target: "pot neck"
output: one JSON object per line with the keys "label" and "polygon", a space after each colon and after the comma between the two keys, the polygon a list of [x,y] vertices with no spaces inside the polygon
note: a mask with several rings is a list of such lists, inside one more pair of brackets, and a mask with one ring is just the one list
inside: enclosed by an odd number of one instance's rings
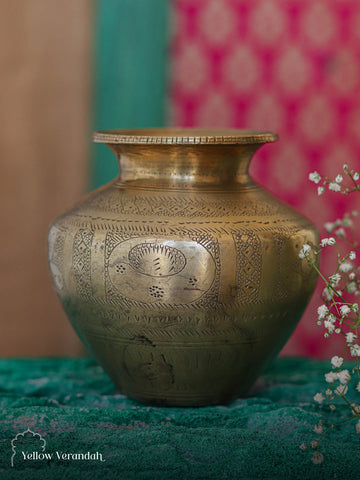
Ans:
{"label": "pot neck", "polygon": [[118,160],[120,171],[118,182],[125,184],[164,184],[168,187],[180,188],[208,186],[248,186],[253,184],[248,172],[250,161],[254,153],[263,144],[225,145],[157,145],[106,144],[114,152]]}

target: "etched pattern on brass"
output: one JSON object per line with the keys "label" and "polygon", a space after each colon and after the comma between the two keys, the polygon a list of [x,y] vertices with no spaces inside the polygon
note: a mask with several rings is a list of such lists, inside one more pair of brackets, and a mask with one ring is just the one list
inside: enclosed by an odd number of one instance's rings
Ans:
{"label": "etched pattern on brass", "polygon": [[[176,240],[177,249],[172,245],[173,241],[169,231],[164,237],[146,241],[137,233],[123,235],[115,232],[108,232],[106,236],[105,249],[105,286],[106,302],[126,306],[142,305],[146,304],[150,307],[174,307],[191,305],[199,308],[204,306],[215,307],[219,298],[220,276],[220,268],[219,243],[211,235],[200,232],[187,231],[184,240]],[[198,273],[206,265],[208,275],[197,278]]]}
{"label": "etched pattern on brass", "polygon": [[159,194],[149,197],[138,195],[129,196],[124,194],[118,187],[114,187],[113,189],[96,196],[92,199],[88,201],[88,207],[94,210],[103,211],[126,215],[151,215],[163,217],[210,218],[221,217],[260,217],[277,216],[280,211],[285,211],[281,206],[248,200],[245,202],[237,202],[220,198],[216,200],[212,200],[201,198],[200,194],[197,198],[192,198],[188,196],[178,196],[174,198],[169,198]]}
{"label": "etched pattern on brass", "polygon": [[76,289],[78,296],[85,298],[92,298],[93,294],[91,280],[91,247],[94,234],[92,230],[80,228],[75,236],[73,246],[73,270],[76,281]]}
{"label": "etched pattern on brass", "polygon": [[233,229],[232,234],[235,243],[236,255],[236,276],[237,292],[236,299],[240,304],[257,303],[259,300],[259,290],[261,281],[262,261],[262,251],[260,238],[254,231],[246,230],[234,231]]}
{"label": "etched pattern on brass", "polygon": [[273,240],[276,246],[277,251],[278,259],[276,267],[277,271],[277,276],[276,274],[277,281],[276,286],[274,290],[274,301],[281,301],[285,299],[289,296],[289,292],[285,285],[282,285],[285,283],[283,278],[281,260],[283,257],[285,249],[285,237],[278,232],[274,232],[272,235]]}
{"label": "etched pattern on brass", "polygon": [[129,253],[129,263],[132,268],[146,275],[159,277],[175,275],[182,271],[186,265],[186,261],[185,257],[181,251],[173,247],[163,244],[144,243],[134,246]]}
{"label": "etched pattern on brass", "polygon": [[175,144],[179,145],[216,144],[234,144],[245,145],[273,142],[278,140],[278,135],[271,132],[247,130],[238,131],[234,130],[229,130],[221,132],[207,129],[199,129],[195,130],[191,129],[164,128],[160,130],[155,129],[138,130],[135,135],[133,130],[121,130],[99,131],[94,132],[93,137],[93,142],[120,144],[137,144],[141,145],[146,144],[164,144],[168,145]]}

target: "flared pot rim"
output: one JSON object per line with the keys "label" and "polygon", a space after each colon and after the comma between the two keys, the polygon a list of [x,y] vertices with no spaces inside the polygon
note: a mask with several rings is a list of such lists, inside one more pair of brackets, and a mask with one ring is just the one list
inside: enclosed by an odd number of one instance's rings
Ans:
{"label": "flared pot rim", "polygon": [[95,131],[92,136],[92,140],[97,143],[116,144],[178,144],[183,145],[206,144],[210,145],[237,144],[260,144],[278,141],[278,134],[268,131],[263,131],[240,129],[209,129],[187,128],[147,128],[143,129],[122,129]]}

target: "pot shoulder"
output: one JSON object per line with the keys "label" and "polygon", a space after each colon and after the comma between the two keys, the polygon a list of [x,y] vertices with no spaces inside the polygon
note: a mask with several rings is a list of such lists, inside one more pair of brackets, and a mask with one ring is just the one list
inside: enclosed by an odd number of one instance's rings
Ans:
{"label": "pot shoulder", "polygon": [[131,305],[164,303],[168,296],[172,305],[196,305],[201,299],[208,298],[211,309],[220,304],[258,304],[264,302],[272,302],[281,297],[290,301],[311,294],[317,279],[312,268],[298,257],[303,244],[318,245],[318,235],[315,227],[304,217],[262,189],[249,189],[233,192],[216,191],[190,192],[126,189],[111,185],[88,196],[71,210],[54,221],[49,231],[49,262],[55,286],[61,296],[74,295],[105,300],[109,298],[129,298]]}

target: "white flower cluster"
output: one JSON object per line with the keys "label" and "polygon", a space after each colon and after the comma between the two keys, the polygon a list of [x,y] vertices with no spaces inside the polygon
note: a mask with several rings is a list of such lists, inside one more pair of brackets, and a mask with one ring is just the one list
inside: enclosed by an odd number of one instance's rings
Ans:
{"label": "white flower cluster", "polygon": [[315,402],[320,403],[318,404],[322,404],[325,399],[324,395],[321,393],[317,393],[313,398]]}
{"label": "white flower cluster", "polygon": [[357,336],[352,332],[348,332],[348,334],[347,332],[345,336],[346,340],[347,345],[348,344],[353,343],[356,338],[357,340]]}
{"label": "white flower cluster", "polygon": [[332,246],[336,244],[336,241],[334,237],[330,237],[328,238],[324,238],[322,239],[320,244],[323,248],[329,245],[330,246]]}
{"label": "white flower cluster", "polygon": [[321,181],[323,186],[318,186],[318,195],[324,194],[326,184],[330,191],[340,192],[346,194],[354,190],[358,190],[358,186],[356,184],[360,177],[359,172],[353,170],[349,171],[347,164],[344,164],[343,167],[344,174],[349,177],[350,181],[350,185],[342,185],[344,178],[342,173],[336,175],[335,179],[333,180],[330,179],[321,175],[316,171],[309,174],[309,180],[318,185]]}
{"label": "white flower cluster", "polygon": [[344,273],[346,273],[350,272],[353,268],[353,266],[351,262],[345,261],[339,265],[339,270]]}
{"label": "white flower cluster", "polygon": [[317,171],[313,171],[315,172],[310,173],[308,179],[316,184],[318,184],[320,182],[322,177],[321,176]]}
{"label": "white flower cluster", "polygon": [[341,357],[337,356],[333,356],[331,360],[331,363],[334,368],[340,368],[342,366],[344,359]]}
{"label": "white flower cluster", "polygon": [[303,259],[308,256],[308,255],[311,250],[311,246],[305,243],[300,251],[299,256],[302,260]]}
{"label": "white flower cluster", "polygon": [[329,311],[327,306],[326,305],[322,305],[318,307],[317,311],[318,315],[318,319],[320,320],[324,318],[328,315]]}
{"label": "white flower cluster", "polygon": [[[351,376],[349,370],[345,369],[338,372],[331,371],[325,374],[325,378],[326,382],[332,384],[336,381],[337,381],[338,379],[341,384],[345,385],[349,383],[351,379]],[[331,389],[327,389],[327,395],[331,395]]]}
{"label": "white flower cluster", "polygon": [[330,190],[334,191],[336,192],[341,191],[341,187],[338,183],[334,182],[332,182],[328,184],[329,191]]}
{"label": "white flower cluster", "polygon": [[315,464],[320,464],[324,461],[324,457],[323,454],[317,451],[316,450],[313,454],[312,458],[312,462]]}
{"label": "white flower cluster", "polygon": [[[322,393],[318,393],[313,397],[315,402],[322,404],[326,398],[331,412],[337,409],[332,400],[340,396],[351,407],[352,416],[347,420],[351,420],[354,416],[359,417],[355,426],[356,433],[360,435],[360,404],[350,404],[346,396],[351,382],[357,373],[356,391],[360,392],[359,372],[360,340],[357,330],[360,325],[359,304],[349,300],[348,294],[360,295],[360,266],[356,265],[358,245],[354,238],[354,218],[359,214],[354,210],[351,215],[345,214],[343,218],[324,224],[328,236],[321,240],[320,247],[324,249],[329,246],[336,246],[337,267],[335,271],[330,277],[319,272],[326,285],[322,293],[324,304],[319,306],[317,310],[318,318],[316,324],[324,326],[325,331],[324,336],[328,337],[333,333],[342,335],[345,341],[344,352],[342,356],[333,356],[331,360],[332,370],[324,375],[328,385],[325,392],[326,397]],[[360,193],[360,175],[359,171],[350,170],[347,164],[344,164],[342,172],[331,178],[322,175],[315,171],[309,174],[309,180],[316,184],[318,195],[324,194],[325,189],[343,194],[349,194],[356,191]],[[315,451],[312,458],[314,464],[322,463],[324,457],[318,450],[320,442],[329,429],[324,432],[321,422],[314,427],[314,433],[322,435],[310,443],[310,447]],[[320,252],[306,243],[299,252],[299,258],[308,260],[318,272],[317,267],[313,261],[313,256]],[[351,371],[343,368],[344,356],[347,351],[356,359],[356,365]],[[352,245],[353,249],[344,256],[340,253],[342,245],[341,239],[346,239],[347,243]],[[304,450],[308,447],[303,443],[300,448]]]}
{"label": "white flower cluster", "polygon": [[351,345],[350,346],[350,352],[353,357],[360,357],[360,346],[357,344],[353,344]]}
{"label": "white flower cluster", "polygon": [[[353,313],[357,314],[359,310],[359,306],[358,303],[352,303],[339,305],[339,302],[335,302],[337,303],[337,310],[340,316],[339,319],[338,317],[339,322],[337,327],[336,324],[337,317],[331,312],[326,304],[320,305],[317,309],[318,318],[317,322],[318,326],[323,324],[326,331],[324,335],[327,338],[330,334],[334,333],[338,334],[342,333],[341,327],[342,323],[345,319],[348,320],[354,317],[348,315]],[[353,332],[349,332],[345,334],[347,343],[352,343],[357,337]],[[325,288],[322,294],[329,302],[333,299],[330,293],[328,288]],[[333,280],[330,276],[330,283],[335,284],[338,279]]]}
{"label": "white flower cluster", "polygon": [[329,277],[329,282],[332,287],[337,287],[341,279],[341,275],[338,273],[334,274]]}
{"label": "white flower cluster", "polygon": [[359,291],[360,283],[360,279],[358,278],[357,277],[355,272],[353,271],[349,273],[348,277],[349,281],[346,286],[346,289],[348,293],[353,293],[357,296],[360,296],[360,289]]}
{"label": "white flower cluster", "polygon": [[324,326],[326,330],[327,328],[328,333],[331,334],[335,332],[336,330],[335,324],[336,318],[333,314],[329,314],[326,320],[324,320]]}
{"label": "white flower cluster", "polygon": [[[323,225],[328,233],[334,232],[337,235],[343,238],[347,235],[346,234],[344,228],[349,228],[353,227],[353,220],[351,219],[349,214],[345,214],[343,218],[344,219],[338,219],[334,222],[327,222]],[[352,216],[354,217],[358,214],[355,210],[353,213],[352,211]]]}

